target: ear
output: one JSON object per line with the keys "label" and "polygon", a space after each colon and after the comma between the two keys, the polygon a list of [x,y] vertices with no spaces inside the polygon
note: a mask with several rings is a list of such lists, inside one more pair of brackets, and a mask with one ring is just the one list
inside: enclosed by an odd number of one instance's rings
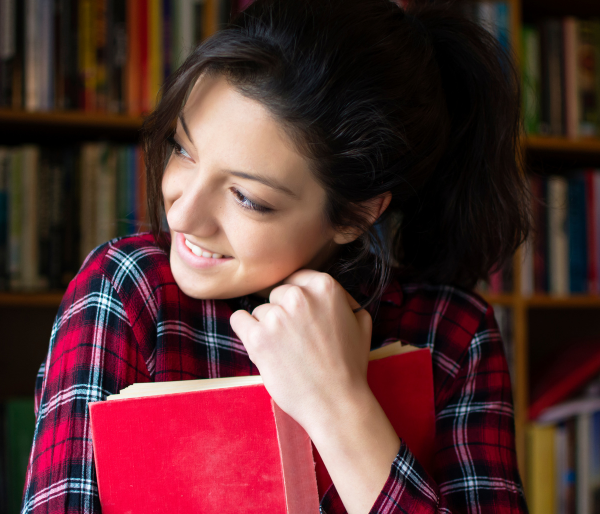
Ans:
{"label": "ear", "polygon": [[[374,224],[381,215],[388,207],[392,197],[391,193],[389,191],[360,204],[368,211],[368,220],[370,225]],[[349,243],[358,238],[362,234],[352,227],[347,229],[341,229],[334,234],[334,242],[340,245]]]}

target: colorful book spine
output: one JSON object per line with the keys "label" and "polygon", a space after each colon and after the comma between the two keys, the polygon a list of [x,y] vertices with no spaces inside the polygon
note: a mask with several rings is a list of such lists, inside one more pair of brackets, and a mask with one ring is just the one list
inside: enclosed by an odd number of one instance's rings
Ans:
{"label": "colorful book spine", "polygon": [[549,250],[548,254],[549,274],[549,292],[554,295],[567,295],[570,289],[569,280],[569,239],[567,219],[568,207],[568,183],[565,177],[559,176],[551,176],[548,180],[548,234]]}
{"label": "colorful book spine", "polygon": [[585,180],[584,174],[578,172],[570,176],[568,180],[568,211],[567,215],[568,223],[569,265],[569,284],[571,293],[583,293],[588,291],[588,277],[587,254],[588,253],[586,231],[586,203]]}

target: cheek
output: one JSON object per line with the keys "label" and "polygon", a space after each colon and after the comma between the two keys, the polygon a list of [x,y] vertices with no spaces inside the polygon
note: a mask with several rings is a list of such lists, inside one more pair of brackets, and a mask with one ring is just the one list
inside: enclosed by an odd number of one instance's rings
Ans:
{"label": "cheek", "polygon": [[277,275],[283,272],[292,272],[310,261],[322,246],[324,239],[319,219],[303,219],[298,221],[279,224],[265,224],[261,226],[246,227],[245,231],[242,226],[235,234],[236,246],[235,250],[243,266],[249,268],[269,270],[269,274]]}

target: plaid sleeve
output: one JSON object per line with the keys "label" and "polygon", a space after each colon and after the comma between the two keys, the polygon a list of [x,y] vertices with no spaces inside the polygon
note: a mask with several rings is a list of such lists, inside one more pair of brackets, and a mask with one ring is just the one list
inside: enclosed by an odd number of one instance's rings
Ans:
{"label": "plaid sleeve", "polygon": [[36,422],[34,437],[28,465],[21,513],[63,514],[68,513],[101,513],[93,456],[88,407],[89,402],[102,400],[129,384],[150,380],[150,375],[132,331],[128,315],[111,281],[98,265],[106,250],[105,246],[97,249],[88,258],[64,295],[52,328],[47,358],[40,368],[36,384],[35,404]]}
{"label": "plaid sleeve", "polygon": [[[460,367],[453,383],[445,385],[450,389],[445,405],[436,405],[436,449],[433,477],[428,474],[403,442],[391,468],[387,481],[369,514],[444,513],[495,513],[504,514],[527,513],[527,508],[516,460],[513,404],[509,374],[500,336],[494,317],[492,308],[488,307],[478,328],[459,363]],[[334,514],[346,512],[337,492],[332,486],[321,503],[321,513]]]}

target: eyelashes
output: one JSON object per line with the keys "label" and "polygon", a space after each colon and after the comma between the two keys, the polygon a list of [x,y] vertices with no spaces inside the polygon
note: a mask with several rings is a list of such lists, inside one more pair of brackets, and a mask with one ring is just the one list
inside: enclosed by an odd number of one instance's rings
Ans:
{"label": "eyelashes", "polygon": [[190,158],[189,154],[185,151],[181,145],[175,140],[173,136],[167,137],[167,141],[171,146],[174,152],[179,156],[187,158]]}
{"label": "eyelashes", "polygon": [[[275,211],[272,209],[256,203],[249,199],[238,190],[232,187],[231,190],[237,202],[242,208],[264,214]],[[172,148],[174,153],[179,157],[186,158],[191,158],[189,155],[177,141],[172,136],[167,138],[167,141]]]}
{"label": "eyelashes", "polygon": [[272,212],[273,209],[260,205],[252,201],[236,189],[234,188],[230,188],[236,198],[239,205],[243,208],[255,211],[261,213],[265,213]]}

